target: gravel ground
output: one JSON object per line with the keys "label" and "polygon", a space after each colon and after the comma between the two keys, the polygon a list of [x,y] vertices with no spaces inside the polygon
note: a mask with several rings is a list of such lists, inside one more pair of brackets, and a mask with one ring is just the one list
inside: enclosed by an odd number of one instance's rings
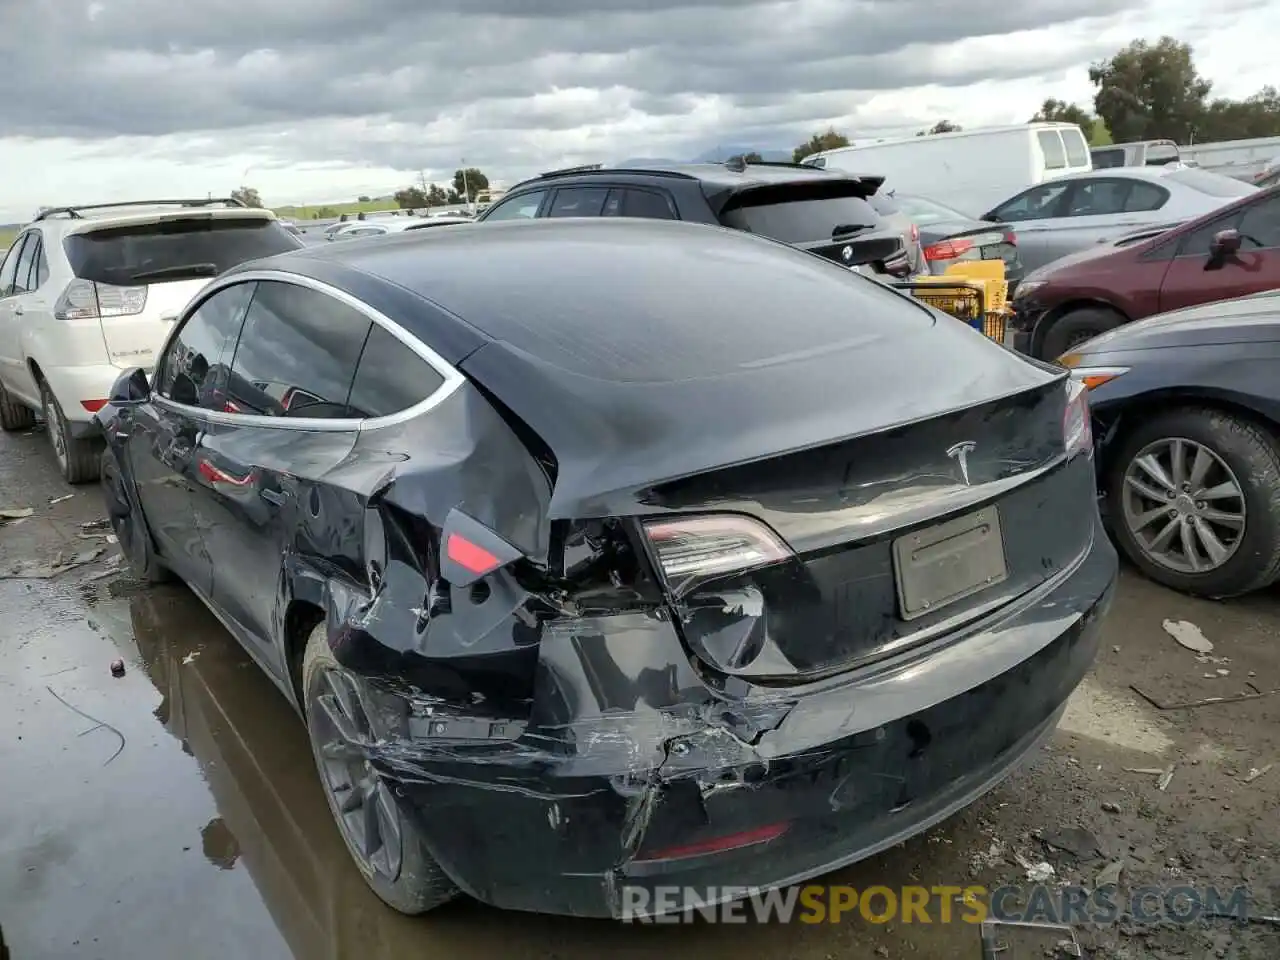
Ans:
{"label": "gravel ground", "polygon": [[[854,914],[838,924],[745,923],[643,927],[502,913],[465,900],[415,921],[390,913],[365,890],[328,818],[301,726],[284,701],[204,608],[183,587],[152,588],[130,581],[110,564],[115,547],[90,526],[103,517],[96,488],[69,488],[56,476],[41,430],[0,438],[0,508],[32,507],[32,517],[0,526],[0,765],[6,815],[0,822],[0,924],[14,960],[221,958],[386,958],[412,956],[535,958],[659,957],[690,947],[706,960],[752,953],[776,958],[980,957],[979,927],[962,923],[869,923]],[[1220,604],[1182,598],[1126,572],[1104,632],[1103,652],[1050,743],[999,789],[928,834],[824,880],[854,886],[1019,885],[1029,897],[1028,872],[1049,876],[1043,891],[1119,877],[1118,904],[1139,887],[1248,888],[1252,921],[1147,922],[1136,916],[1074,927],[1083,957],[1280,957],[1280,870],[1277,866],[1280,696],[1172,710],[1158,709],[1133,690],[1134,685],[1164,704],[1280,689],[1280,591]],[[1006,927],[993,930],[1003,960],[1071,954],[1062,934]],[[1207,657],[1183,648],[1164,629],[1166,619],[1194,623],[1215,646]],[[29,579],[42,565],[87,551],[103,550],[97,559],[51,577]],[[125,676],[112,678],[109,663],[124,659]]]}

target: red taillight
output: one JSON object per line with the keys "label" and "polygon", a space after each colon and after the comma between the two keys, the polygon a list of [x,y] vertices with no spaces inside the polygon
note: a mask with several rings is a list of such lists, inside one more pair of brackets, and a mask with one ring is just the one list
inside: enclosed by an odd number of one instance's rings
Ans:
{"label": "red taillight", "polygon": [[1067,403],[1063,421],[1064,446],[1068,459],[1081,453],[1092,458],[1093,452],[1093,441],[1089,409],[1087,397],[1088,387],[1076,380],[1068,380],[1066,385],[1067,395]]}
{"label": "red taillight", "polygon": [[474,575],[484,576],[500,567],[502,563],[496,556],[458,534],[454,533],[449,535],[445,545],[448,558]]}
{"label": "red taillight", "polygon": [[1008,244],[1016,246],[1017,241],[1016,234],[1012,232],[1006,232],[1004,235],[1004,242]]}
{"label": "red taillight", "polygon": [[680,860],[720,853],[761,844],[777,839],[787,832],[790,823],[782,822],[703,841],[687,844],[662,848],[637,855],[636,861],[645,863]]}
{"label": "red taillight", "polygon": [[785,560],[794,556],[789,546],[765,525],[748,517],[734,514],[723,514],[647,521],[642,526],[652,547],[656,562],[671,592],[678,596],[696,582],[720,575],[738,572]]}
{"label": "red taillight", "polygon": [[80,405],[88,412],[95,413],[102,409],[108,402],[106,399],[98,399],[94,400],[82,400]]}
{"label": "red taillight", "polygon": [[957,259],[975,247],[972,240],[961,238],[949,240],[943,240],[925,247],[923,252],[926,260],[934,261]]}

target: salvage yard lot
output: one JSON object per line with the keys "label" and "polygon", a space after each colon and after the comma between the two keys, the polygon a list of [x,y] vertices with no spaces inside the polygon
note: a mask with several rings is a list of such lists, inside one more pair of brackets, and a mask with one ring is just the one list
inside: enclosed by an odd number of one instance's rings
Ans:
{"label": "salvage yard lot", "polygon": [[[695,951],[707,960],[754,955],[795,958],[863,957],[978,958],[978,928],[961,924],[871,923],[852,913],[838,924],[639,927],[498,912],[465,900],[413,921],[378,904],[356,873],[324,805],[302,726],[277,692],[194,597],[181,586],[148,587],[123,577],[108,561],[116,549],[100,532],[102,512],[97,488],[68,488],[57,476],[40,429],[0,438],[0,508],[31,507],[31,518],[0,527],[0,769],[5,770],[7,816],[0,830],[0,925],[15,960],[90,958],[358,957],[379,960],[429,953],[450,957],[595,958],[614,952],[645,958]],[[1063,882],[1091,886],[1119,861],[1122,892],[1146,885],[1251,889],[1257,914],[1280,914],[1280,767],[1256,774],[1280,758],[1280,696],[1161,712],[1132,691],[1134,684],[1159,700],[1180,702],[1280,688],[1280,591],[1220,604],[1180,597],[1126,572],[1104,631],[1101,655],[1048,748],[986,799],[922,836],[822,881],[863,887],[1026,885],[1027,871],[1052,869],[1051,888]],[[1149,926],[1125,921],[1077,931],[1081,944],[1106,957],[1224,956],[1258,958],[1280,956],[1280,930],[1264,923]],[[98,548],[103,557],[48,579],[12,579],[14,565],[65,560]],[[1177,644],[1161,625],[1167,619],[1194,622],[1215,645],[1203,658]],[[125,676],[112,678],[109,663],[124,659]],[[1045,954],[1002,953],[1002,960]]]}

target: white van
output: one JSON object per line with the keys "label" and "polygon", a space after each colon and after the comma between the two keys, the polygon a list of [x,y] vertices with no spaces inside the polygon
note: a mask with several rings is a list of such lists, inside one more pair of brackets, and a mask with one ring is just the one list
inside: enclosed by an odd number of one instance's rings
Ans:
{"label": "white van", "polygon": [[1092,165],[1088,143],[1077,124],[1040,122],[1008,126],[980,128],[949,133],[867,141],[811,155],[802,162],[812,166],[887,177],[882,190],[922,196],[978,217],[1027,187],[1062,175],[1091,171]]}

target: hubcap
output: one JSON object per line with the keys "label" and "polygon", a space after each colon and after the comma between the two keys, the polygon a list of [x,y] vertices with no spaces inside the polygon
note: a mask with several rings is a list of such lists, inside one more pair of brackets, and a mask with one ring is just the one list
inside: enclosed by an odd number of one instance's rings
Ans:
{"label": "hubcap", "polygon": [[66,446],[62,418],[51,395],[46,395],[44,410],[47,431],[56,457],[60,465],[65,466],[66,462]]}
{"label": "hubcap", "polygon": [[1191,574],[1207,573],[1224,565],[1237,550],[1245,530],[1246,510],[1242,486],[1227,464],[1209,447],[1186,438],[1166,438],[1147,445],[1132,460],[1125,471],[1122,498],[1124,522],[1147,558],[1172,571]]}
{"label": "hubcap", "polygon": [[331,807],[346,841],[368,873],[392,882],[398,878],[402,864],[402,832],[399,811],[389,788],[368,759],[368,750],[374,739],[364,702],[352,680],[340,670],[330,669],[325,671],[312,702],[311,738]]}

